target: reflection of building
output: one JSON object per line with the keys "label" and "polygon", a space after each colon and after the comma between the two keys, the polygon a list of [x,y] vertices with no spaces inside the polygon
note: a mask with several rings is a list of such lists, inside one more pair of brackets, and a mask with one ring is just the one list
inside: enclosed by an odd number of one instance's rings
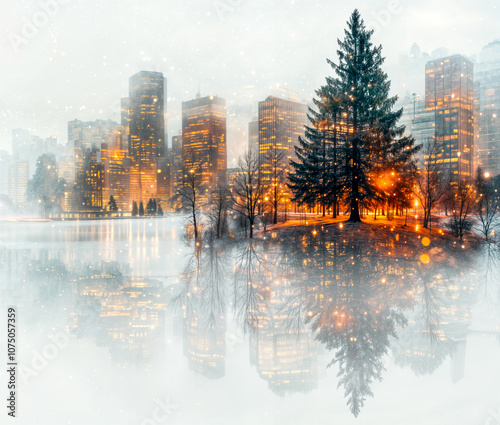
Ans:
{"label": "reflection of building", "polygon": [[500,174],[500,40],[497,40],[484,47],[479,56],[479,63],[476,67],[475,80],[478,85],[479,104],[478,129],[475,136],[475,148],[478,165],[486,172],[493,176]]}
{"label": "reflection of building", "polygon": [[474,96],[473,77],[473,65],[471,61],[460,55],[450,57],[429,61],[426,66],[426,85],[425,106],[427,111],[433,111],[435,115],[435,135],[439,148],[437,160],[442,166],[442,170],[449,175],[452,182],[456,182],[463,178],[473,177],[473,146],[474,142],[473,123]]}
{"label": "reflection of building", "polygon": [[165,201],[159,196],[163,193],[161,179],[158,187],[158,160],[166,156],[165,129],[165,110],[164,103],[165,81],[162,73],[146,71],[142,71],[130,77],[129,112],[129,117],[122,113],[122,121],[129,120],[130,130],[130,141],[129,150],[132,163],[130,180],[132,201],[147,203],[149,199],[158,199]]}
{"label": "reflection of building", "polygon": [[196,99],[182,103],[182,151],[184,174],[192,171],[200,176],[200,180],[205,190],[213,189],[226,182],[227,158],[226,135],[226,104],[225,100],[215,96],[210,96],[202,98],[198,95]]}
{"label": "reflection of building", "polygon": [[141,362],[163,353],[165,341],[165,319],[166,299],[162,282],[148,279],[139,279],[123,278],[119,262],[104,263],[84,265],[83,269],[78,272],[77,287],[78,296],[75,308],[75,327],[74,332],[80,336],[89,336],[96,337],[99,343],[110,348],[113,358],[121,364]]}
{"label": "reflection of building", "polygon": [[294,146],[298,145],[298,137],[304,135],[304,126],[307,122],[307,105],[293,101],[270,96],[265,101],[259,102],[259,152],[260,170],[261,178],[265,187],[269,186],[271,179],[271,167],[269,155],[269,151],[284,152],[283,167],[288,167],[289,160],[295,157],[295,153]]}
{"label": "reflection of building", "polygon": [[186,314],[184,329],[184,353],[188,360],[190,369],[211,379],[222,378],[225,374],[225,317],[222,315],[210,321],[204,312],[192,311]]}
{"label": "reflection of building", "polygon": [[292,290],[285,282],[274,282],[267,305],[259,313],[257,328],[250,336],[250,363],[256,367],[260,376],[267,381],[270,389],[279,395],[283,395],[287,392],[307,392],[317,388],[318,384],[317,347],[309,328],[294,329],[287,326],[287,321],[293,321],[295,318],[280,310],[280,306],[287,305],[293,313],[297,312],[289,305]]}

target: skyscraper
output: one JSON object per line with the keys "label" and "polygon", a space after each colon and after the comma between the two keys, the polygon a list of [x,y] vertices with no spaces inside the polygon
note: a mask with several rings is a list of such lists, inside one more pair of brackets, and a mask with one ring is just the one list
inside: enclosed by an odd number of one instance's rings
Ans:
{"label": "skyscraper", "polygon": [[265,101],[259,102],[258,122],[259,130],[259,173],[265,194],[272,204],[275,217],[277,220],[277,208],[279,203],[285,202],[289,198],[285,180],[289,169],[290,160],[295,158],[295,147],[298,143],[298,137],[304,135],[304,127],[307,122],[307,105],[300,103],[294,99],[286,99],[270,96]]}
{"label": "skyscraper", "polygon": [[451,182],[455,183],[464,178],[471,178],[473,174],[474,142],[474,127],[473,122],[474,100],[473,69],[473,63],[461,55],[457,55],[431,61],[426,64],[425,109],[434,112],[435,118],[435,136],[439,149],[437,160],[442,166],[442,172],[448,175]]}
{"label": "skyscraper", "polygon": [[138,203],[142,200],[145,204],[150,198],[157,199],[162,191],[158,187],[158,161],[166,156],[165,135],[165,109],[164,105],[165,79],[161,72],[141,71],[131,77],[129,83],[129,104],[130,138],[129,151],[131,159],[131,199]]}
{"label": "skyscraper", "polygon": [[479,166],[486,172],[493,176],[500,174],[500,40],[496,40],[483,48],[479,56],[479,62],[476,68],[475,77],[477,84],[477,89],[479,107],[477,123],[479,127],[475,133],[476,158]]}
{"label": "skyscraper", "polygon": [[248,150],[254,153],[258,153],[259,151],[259,120],[255,120],[248,123]]}
{"label": "skyscraper", "polygon": [[182,184],[183,169],[182,154],[182,134],[177,136],[173,136],[172,138],[171,161],[170,159],[171,167],[171,193],[173,194],[177,193],[178,189]]}
{"label": "skyscraper", "polygon": [[201,98],[198,93],[198,98],[182,103],[182,152],[184,173],[190,172],[199,173],[201,182],[205,190],[209,191],[226,182],[227,160],[226,131],[226,100],[215,96],[210,96]]}

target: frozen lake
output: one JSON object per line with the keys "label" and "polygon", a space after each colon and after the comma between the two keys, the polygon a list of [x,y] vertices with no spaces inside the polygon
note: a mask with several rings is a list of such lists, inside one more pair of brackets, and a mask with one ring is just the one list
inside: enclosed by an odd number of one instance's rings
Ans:
{"label": "frozen lake", "polygon": [[[15,306],[18,317],[18,424],[52,425],[247,424],[500,424],[500,335],[499,246],[491,246],[474,255],[459,255],[451,261],[431,244],[417,251],[396,242],[332,240],[319,235],[209,244],[196,248],[183,242],[183,221],[179,218],[34,223],[0,222],[0,304],[3,318],[8,306]],[[0,395],[7,397],[6,386],[2,381]],[[0,337],[6,341],[5,326],[1,325]]]}

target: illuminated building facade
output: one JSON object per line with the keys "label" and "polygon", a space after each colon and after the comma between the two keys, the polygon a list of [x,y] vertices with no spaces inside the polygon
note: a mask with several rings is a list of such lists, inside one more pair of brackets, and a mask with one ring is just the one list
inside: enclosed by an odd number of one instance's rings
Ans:
{"label": "illuminated building facade", "polygon": [[474,100],[473,67],[472,62],[461,55],[456,55],[431,61],[426,64],[425,103],[425,110],[434,112],[435,130],[435,136],[439,149],[437,160],[442,166],[442,172],[447,174],[452,182],[455,183],[464,178],[473,178],[474,142],[474,126],[473,122]]}
{"label": "illuminated building facade", "polygon": [[[120,130],[119,124],[111,120],[98,120],[90,122],[83,122],[78,120],[74,120],[68,123],[68,144],[73,150],[74,165],[75,169],[73,181],[67,181],[68,187],[73,187],[73,194],[66,196],[73,199],[73,211],[92,210],[100,209],[103,205],[104,171],[104,167],[97,164],[101,159],[100,150],[102,144],[112,144],[117,134]],[[98,190],[101,194],[93,193],[93,190]],[[89,169],[92,165],[93,169]]]}
{"label": "illuminated building facade", "polygon": [[479,166],[486,172],[493,176],[500,175],[500,40],[496,40],[483,48],[479,56],[479,62],[476,67],[475,78],[478,88],[478,130],[475,134],[476,157]]}
{"label": "illuminated building facade", "polygon": [[207,192],[226,182],[227,161],[226,130],[226,100],[215,96],[209,96],[201,98],[199,94],[196,99],[182,103],[182,145],[183,173],[186,174],[192,170],[200,175],[201,184]]}
{"label": "illuminated building facade", "polygon": [[125,147],[126,131],[121,127],[117,127],[110,142],[101,145],[101,162],[103,166],[104,174],[103,199],[103,205],[106,209],[110,198],[112,195],[116,202],[119,211],[127,211],[131,210],[130,192],[130,162],[127,149]]}
{"label": "illuminated building facade", "polygon": [[162,73],[146,71],[142,71],[130,77],[129,86],[129,115],[130,137],[129,150],[131,161],[131,199],[139,204],[141,200],[145,204],[151,199],[159,199],[166,202],[162,197],[163,193],[161,183],[159,188],[158,181],[162,182],[162,176],[158,177],[158,160],[166,157],[165,134],[165,109],[164,105],[165,79]]}
{"label": "illuminated building facade", "polygon": [[298,137],[304,135],[304,127],[307,122],[307,105],[298,102],[294,100],[288,100],[270,96],[265,101],[259,102],[259,111],[258,126],[259,138],[258,142],[259,148],[260,175],[265,188],[271,184],[271,165],[269,159],[269,151],[274,150],[278,152],[284,152],[284,162],[283,167],[288,168],[289,160],[295,157],[295,153],[294,146],[298,145]]}

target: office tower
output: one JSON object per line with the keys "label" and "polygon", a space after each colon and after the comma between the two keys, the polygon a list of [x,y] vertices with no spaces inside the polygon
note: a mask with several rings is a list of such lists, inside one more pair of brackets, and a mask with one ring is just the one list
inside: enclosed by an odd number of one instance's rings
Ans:
{"label": "office tower", "polygon": [[[92,191],[89,186],[90,160],[91,152],[96,159],[98,155],[100,160],[100,149],[102,144],[108,144],[112,142],[120,128],[119,124],[111,120],[99,120],[88,122],[83,122],[79,120],[68,121],[68,146],[73,150],[73,154],[75,167],[74,180],[66,183],[73,187],[72,197],[74,204],[72,209],[79,211],[87,209],[95,210],[99,204],[102,208],[102,194],[96,197],[91,195]],[[97,165],[92,163],[95,174]],[[96,186],[95,181],[92,185]],[[101,177],[104,178],[104,172]]]}
{"label": "office tower", "polygon": [[26,201],[26,192],[28,184],[29,178],[29,162],[20,160],[13,160],[10,164],[8,174],[8,194],[13,203],[17,206],[23,206]]}
{"label": "office tower", "polygon": [[170,161],[171,165],[171,194],[174,195],[178,192],[179,188],[182,186],[183,176],[182,146],[182,135],[172,136],[172,148],[170,153],[171,159]]}
{"label": "office tower", "polygon": [[251,152],[258,154],[259,150],[259,120],[255,120],[248,123],[248,150]]}
{"label": "office tower", "polygon": [[198,174],[201,182],[207,194],[204,198],[206,200],[211,190],[226,182],[227,158],[226,135],[226,101],[216,96],[201,97],[198,93],[196,99],[182,103],[182,145],[183,169],[184,175],[190,172]]}
{"label": "office tower", "polygon": [[227,107],[227,152],[228,164],[231,166],[235,166],[239,157],[247,150],[248,134],[248,124],[255,115],[253,104],[233,104],[228,106]]}
{"label": "office tower", "polygon": [[442,170],[453,183],[457,183],[460,179],[473,177],[474,139],[473,113],[474,105],[473,63],[460,54],[436,60],[429,61],[426,65],[425,107],[427,111],[433,111],[435,116],[435,138],[439,148],[437,160],[442,166]]}
{"label": "office tower", "polygon": [[58,176],[66,181],[66,187],[63,196],[61,204],[62,210],[65,212],[69,212],[73,210],[75,206],[75,192],[74,188],[75,182],[75,170],[74,157],[71,153],[62,157],[59,161],[57,165],[58,169]]}
{"label": "office tower", "polygon": [[[425,97],[414,94],[412,96],[408,97],[403,100],[403,114],[399,124],[405,126],[405,135],[409,136],[410,134],[415,140],[415,145],[425,145],[433,142],[435,134],[435,116],[434,111],[425,109]],[[420,159],[418,166],[422,168],[425,150],[423,147],[418,154],[418,159]]]}
{"label": "office tower", "polygon": [[103,198],[103,206],[107,208],[110,197],[113,196],[119,211],[131,211],[130,190],[130,162],[127,149],[125,148],[126,130],[122,127],[116,127],[109,142],[101,144],[101,162],[103,166],[104,175]]}
{"label": "office tower", "polygon": [[130,137],[129,152],[131,160],[131,199],[139,204],[141,200],[146,205],[148,200],[160,198],[161,193],[158,189],[158,159],[166,157],[165,134],[165,110],[164,103],[165,81],[162,73],[146,71],[141,71],[131,77],[129,81],[129,101]]}
{"label": "office tower", "polygon": [[95,147],[91,149],[86,149],[83,165],[83,179],[78,186],[78,202],[82,203],[79,205],[77,210],[84,211],[98,211],[102,209],[104,205],[103,200],[104,176],[104,167],[101,161],[100,154],[100,150]]}
{"label": "office tower", "polygon": [[491,176],[495,176],[500,174],[500,40],[497,40],[484,47],[479,55],[479,62],[476,67],[475,76],[475,81],[477,85],[477,99],[478,103],[477,124],[475,135],[475,149],[478,166]]}
{"label": "office tower", "polygon": [[127,98],[121,98],[121,125],[124,130],[123,147],[128,150],[130,141],[130,100],[127,96]]}
{"label": "office tower", "polygon": [[298,143],[298,137],[304,135],[304,127],[307,122],[307,105],[291,100],[270,96],[265,101],[259,102],[259,172],[265,195],[273,204],[274,213],[277,218],[277,203],[286,202],[290,198],[285,179],[290,168],[290,160],[296,157],[294,148]]}

